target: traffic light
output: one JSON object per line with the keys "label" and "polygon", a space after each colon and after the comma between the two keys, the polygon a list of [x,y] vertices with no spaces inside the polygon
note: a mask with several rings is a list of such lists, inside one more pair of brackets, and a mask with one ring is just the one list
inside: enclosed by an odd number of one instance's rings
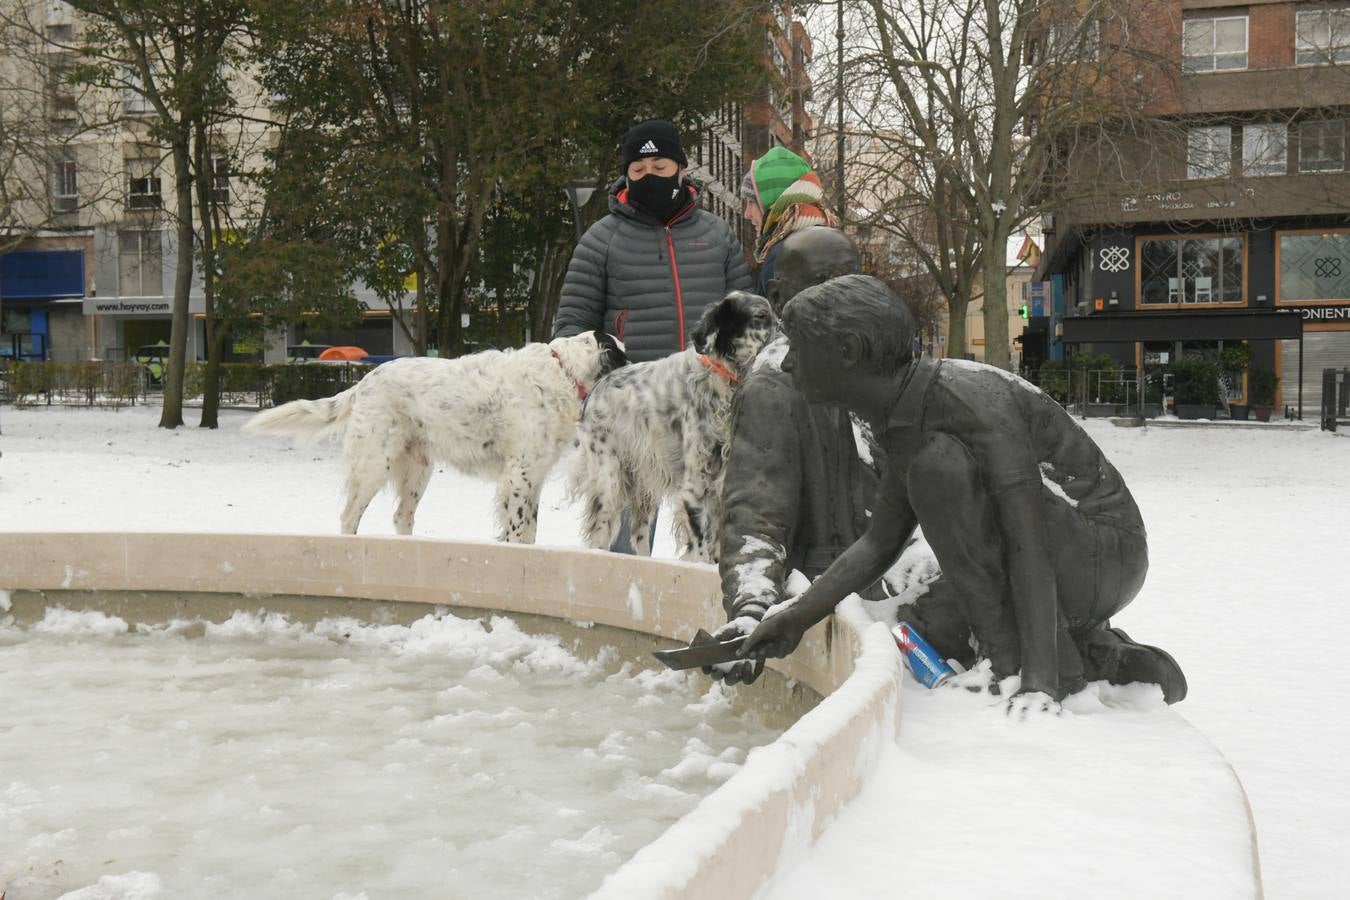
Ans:
{"label": "traffic light", "polygon": [[1025,320],[1029,318],[1028,304],[1024,304],[1019,307],[1019,317]]}

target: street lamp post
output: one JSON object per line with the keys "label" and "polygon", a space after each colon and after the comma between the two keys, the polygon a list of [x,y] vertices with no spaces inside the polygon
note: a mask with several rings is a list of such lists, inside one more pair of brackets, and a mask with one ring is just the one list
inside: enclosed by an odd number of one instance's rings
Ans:
{"label": "street lamp post", "polygon": [[844,112],[844,0],[837,0],[837,27],[836,31],[837,47],[836,97],[837,103],[836,168],[837,215],[841,226],[846,222],[845,153]]}
{"label": "street lamp post", "polygon": [[566,190],[573,214],[577,241],[580,242],[583,236],[582,211],[598,188],[600,183],[595,179],[575,179],[567,183]]}

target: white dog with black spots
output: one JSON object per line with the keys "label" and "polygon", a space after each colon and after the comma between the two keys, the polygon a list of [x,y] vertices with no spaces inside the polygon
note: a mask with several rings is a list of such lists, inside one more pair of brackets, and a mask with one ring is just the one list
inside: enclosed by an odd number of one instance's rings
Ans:
{"label": "white dog with black spots", "polygon": [[602,376],[628,363],[622,344],[603,332],[587,332],[506,351],[489,350],[454,359],[402,358],[379,365],[353,387],[329,399],[294,401],[256,415],[244,426],[247,432],[297,435],[313,439],[341,433],[347,496],[341,514],[341,533],[355,534],[367,506],[387,483],[399,496],[393,523],[398,534],[411,534],[416,510],[437,462],[447,464],[466,474],[497,483],[494,512],[499,541],[533,544],[536,535],[540,494],[547,475],[574,438],[584,399]]}
{"label": "white dog with black spots", "polygon": [[602,378],[587,400],[577,435],[579,450],[570,478],[570,492],[584,503],[582,537],[589,547],[608,548],[618,533],[624,511],[628,512],[634,550],[643,555],[650,553],[652,519],[663,498],[673,497],[673,529],[682,559],[715,562],[719,542],[721,482],[726,444],[729,439],[731,402],[738,385],[760,351],[777,333],[777,322],[768,299],[737,290],[706,309],[687,349],[659,360],[630,365]]}

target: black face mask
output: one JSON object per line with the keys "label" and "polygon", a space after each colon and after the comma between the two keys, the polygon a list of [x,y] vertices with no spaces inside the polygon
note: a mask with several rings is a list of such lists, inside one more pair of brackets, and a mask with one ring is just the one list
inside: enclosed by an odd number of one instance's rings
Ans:
{"label": "black face mask", "polygon": [[684,205],[687,197],[679,175],[664,177],[649,173],[640,179],[628,181],[629,197],[644,210],[652,214],[664,223]]}

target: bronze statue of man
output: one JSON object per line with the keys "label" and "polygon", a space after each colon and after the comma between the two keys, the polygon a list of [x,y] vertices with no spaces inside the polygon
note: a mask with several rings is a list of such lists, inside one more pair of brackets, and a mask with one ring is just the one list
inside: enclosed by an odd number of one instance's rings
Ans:
{"label": "bronze statue of man", "polygon": [[[722,537],[719,564],[728,624],[716,634],[721,641],[752,631],[768,608],[783,599],[786,578],[794,568],[811,577],[819,574],[865,530],[865,508],[876,491],[876,474],[859,458],[850,415],[840,407],[809,403],[778,365],[787,349],[785,337],[766,347],[738,391],[733,404],[732,433],[724,476]],[[786,302],[805,288],[860,269],[858,254],[851,241],[837,229],[821,226],[796,231],[782,242],[766,293],[780,317]],[[733,684],[754,681],[763,665],[740,661],[704,670]]]}
{"label": "bronze statue of man", "polygon": [[791,345],[782,365],[810,402],[844,405],[868,421],[885,454],[884,472],[867,529],[795,602],[766,616],[741,651],[749,658],[788,655],[805,630],[828,615],[842,598],[872,584],[893,564],[918,525],[935,553],[943,574],[927,598],[902,612],[943,656],[973,663],[976,654],[989,658],[996,678],[1021,673],[1019,704],[1049,707],[1090,680],[1157,682],[1170,704],[1186,696],[1186,680],[1174,660],[1161,650],[1136,643],[1107,621],[1137,595],[1147,572],[1147,541],[1141,515],[1120,474],[1070,415],[1040,390],[1003,370],[967,361],[916,358],[911,351],[915,325],[907,306],[879,280],[851,274],[805,290],[788,303],[782,320]]}

